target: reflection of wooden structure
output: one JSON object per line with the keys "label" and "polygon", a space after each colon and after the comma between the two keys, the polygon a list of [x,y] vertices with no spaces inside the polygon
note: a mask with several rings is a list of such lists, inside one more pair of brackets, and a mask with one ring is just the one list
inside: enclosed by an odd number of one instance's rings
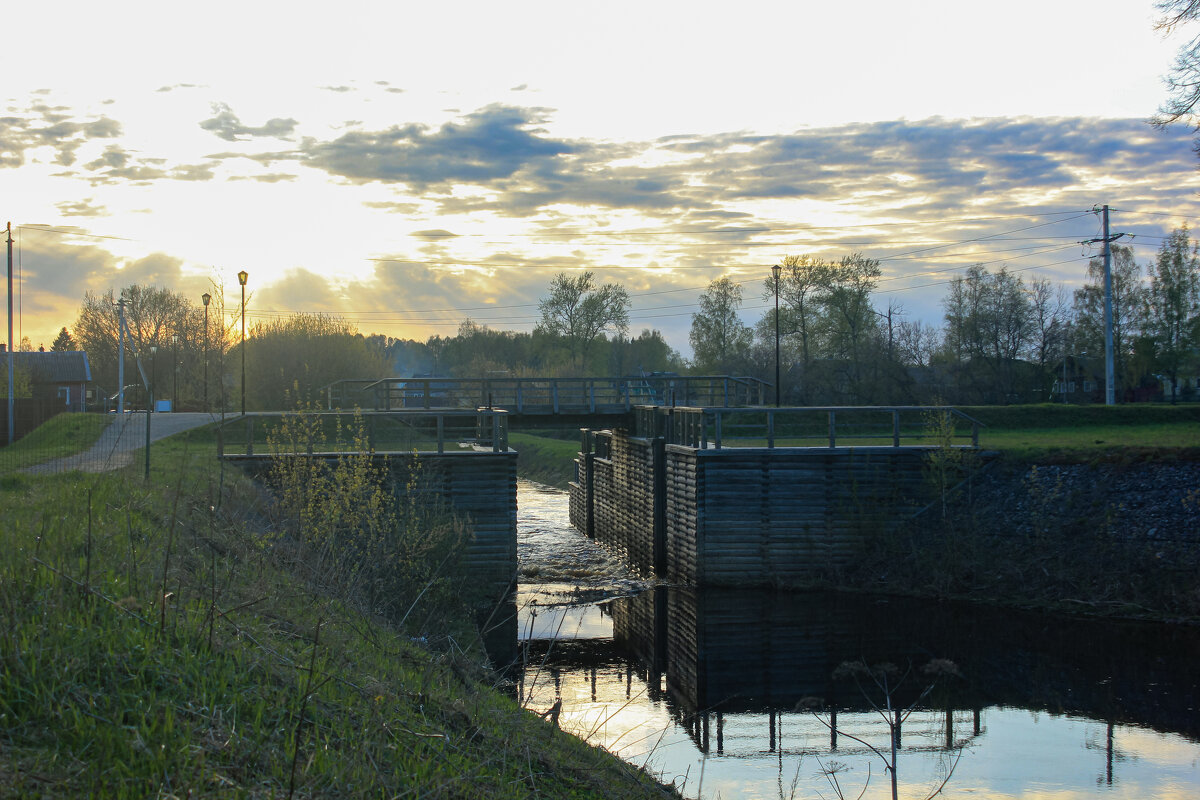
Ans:
{"label": "reflection of wooden structure", "polygon": [[[918,669],[933,658],[947,658],[956,664],[963,678],[946,681],[923,703],[933,713],[945,715],[947,741],[959,742],[978,733],[978,709],[998,705],[1085,716],[1093,719],[1147,726],[1200,738],[1200,720],[1180,698],[1193,697],[1199,685],[1193,667],[1200,658],[1200,633],[1177,626],[1134,625],[1052,617],[1040,614],[931,603],[917,600],[819,593],[782,594],[729,589],[692,590],[673,586],[610,602],[616,644],[636,658],[651,685],[658,685],[663,675],[681,721],[694,727],[699,744],[719,714],[791,712],[804,697],[824,698],[826,713],[842,723],[870,707],[855,683],[831,677],[842,662],[862,660]],[[925,685],[917,673],[894,696],[898,704],[908,705]],[[768,738],[775,724],[768,719]]]}

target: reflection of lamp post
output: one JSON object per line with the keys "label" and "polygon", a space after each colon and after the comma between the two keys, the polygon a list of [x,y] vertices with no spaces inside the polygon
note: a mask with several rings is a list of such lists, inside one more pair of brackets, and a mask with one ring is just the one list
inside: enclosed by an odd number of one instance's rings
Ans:
{"label": "reflection of lamp post", "polygon": [[172,336],[173,352],[173,391],[171,411],[178,411],[178,376],[179,372],[178,349],[178,335],[174,334]]}
{"label": "reflection of lamp post", "polygon": [[241,377],[241,412],[244,417],[246,410],[245,399],[246,387],[246,372],[245,367],[246,363],[245,340],[245,288],[248,277],[248,273],[244,270],[237,274],[241,290],[241,360],[242,364]]}
{"label": "reflection of lamp post", "polygon": [[781,264],[774,264],[771,269],[774,285],[775,311],[775,381],[776,391],[775,404],[777,408],[780,406],[781,390],[780,349],[779,304],[779,288],[782,269]]}
{"label": "reflection of lamp post", "polygon": [[211,299],[211,295],[207,292],[201,295],[204,308],[204,330],[203,349],[204,381],[203,396],[204,412],[209,413],[208,395],[208,310]]}

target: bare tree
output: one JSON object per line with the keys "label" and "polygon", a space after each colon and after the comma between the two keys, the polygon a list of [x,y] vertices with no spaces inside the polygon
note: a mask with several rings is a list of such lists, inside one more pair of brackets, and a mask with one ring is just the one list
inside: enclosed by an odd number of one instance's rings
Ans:
{"label": "bare tree", "polygon": [[[1200,36],[1195,36],[1182,46],[1166,79],[1168,87],[1168,97],[1150,122],[1159,127],[1182,121],[1197,127],[1195,109],[1200,99]],[[1163,15],[1156,24],[1156,29],[1167,34],[1200,18],[1200,0],[1161,0],[1155,5]]]}

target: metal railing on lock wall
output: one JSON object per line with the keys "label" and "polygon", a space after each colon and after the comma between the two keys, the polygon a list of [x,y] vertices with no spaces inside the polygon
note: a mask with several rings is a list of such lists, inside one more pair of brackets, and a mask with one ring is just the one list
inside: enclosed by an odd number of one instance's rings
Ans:
{"label": "metal railing on lock wall", "polygon": [[230,419],[218,427],[218,456],[263,456],[278,453],[336,454],[358,452],[424,453],[471,452],[508,452],[508,413],[495,408],[458,411],[328,412],[291,412],[247,415]]}
{"label": "metal railing on lock wall", "polygon": [[669,443],[699,448],[764,447],[937,446],[945,445],[978,447],[982,423],[955,408],[942,406],[841,406],[766,409],[689,407],[683,408],[640,407],[635,410],[635,435],[648,438],[663,437]]}

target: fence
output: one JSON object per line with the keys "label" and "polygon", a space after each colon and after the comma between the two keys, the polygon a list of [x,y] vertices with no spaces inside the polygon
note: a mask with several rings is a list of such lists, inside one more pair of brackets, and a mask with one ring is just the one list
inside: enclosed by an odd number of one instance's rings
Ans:
{"label": "fence", "polygon": [[332,453],[371,450],[379,452],[433,452],[474,451],[508,452],[507,413],[501,410],[482,409],[475,411],[445,411],[435,412],[409,411],[378,413],[324,412],[254,414],[229,420],[218,427],[218,456],[234,455],[251,456],[280,452]]}
{"label": "fence", "polygon": [[638,405],[716,405],[732,407],[762,404],[766,395],[767,384],[754,377],[716,376],[651,376],[636,378],[397,378],[340,381],[323,388],[327,409],[358,407],[380,411],[414,409],[473,409],[479,407],[500,408],[514,413],[533,414],[622,413]]}

